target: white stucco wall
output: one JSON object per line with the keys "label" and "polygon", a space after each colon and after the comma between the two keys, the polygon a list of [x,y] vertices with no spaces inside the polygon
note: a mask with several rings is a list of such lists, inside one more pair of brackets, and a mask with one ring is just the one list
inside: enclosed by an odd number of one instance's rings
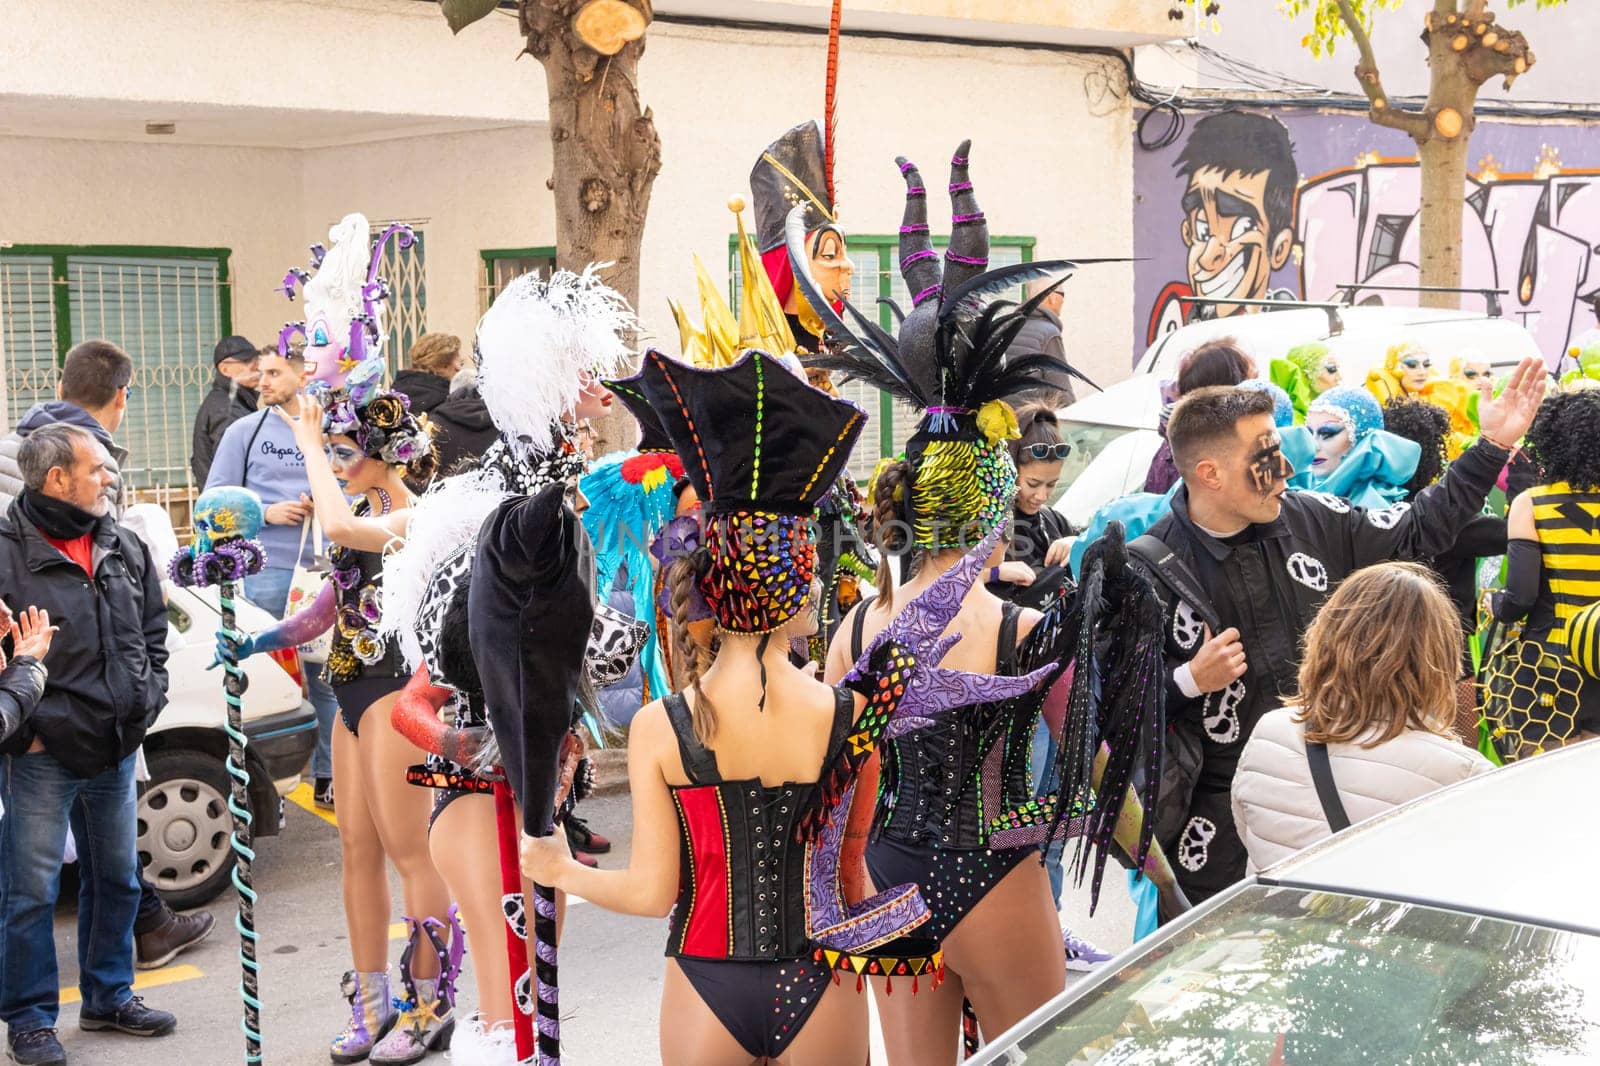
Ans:
{"label": "white stucco wall", "polygon": [[421,222],[425,235],[429,328],[471,337],[479,314],[479,286],[483,276],[481,250],[554,245],[555,229],[552,198],[544,183],[551,170],[551,149],[546,128],[542,125],[422,137],[308,151],[302,154],[303,226],[308,244],[324,235],[328,226],[350,211],[359,210],[374,221],[394,219]]}
{"label": "white stucco wall", "polygon": [[229,247],[235,329],[264,344],[286,319],[286,300],[271,291],[288,267],[304,259],[303,216],[299,153],[289,150],[30,138],[0,138],[5,180],[0,181],[0,239],[14,243]]}
{"label": "white stucco wall", "polygon": [[[844,43],[840,70],[836,185],[846,232],[896,234],[904,205],[904,186],[893,160],[900,153],[918,162],[931,189],[944,186],[949,156],[962,138],[973,138],[972,177],[992,233],[1036,236],[1038,257],[1131,255],[1131,120],[1126,104],[1112,100],[1092,109],[1085,93],[1085,74],[1105,67],[1103,59],[1058,53],[849,38]],[[765,146],[791,125],[821,115],[825,52],[818,37],[664,26],[655,28],[639,71],[644,99],[653,109],[663,145],[663,167],[654,189],[643,254],[641,312],[673,346],[676,342],[664,300],[693,296],[692,251],[716,271],[725,259],[731,219],[724,202],[733,192],[748,196],[748,172]],[[1125,322],[1131,310],[1131,269],[1120,265],[1088,268],[1068,285],[1065,313],[1069,350],[1102,385],[1127,373]],[[948,232],[948,207],[932,196],[929,219],[936,232]]]}
{"label": "white stucco wall", "polygon": [[[397,62],[420,96],[437,81],[445,102],[397,118],[387,100],[364,112],[297,111],[275,96],[209,114],[206,138],[228,140],[231,115],[243,137],[278,137],[282,147],[245,147],[144,137],[141,129],[73,140],[71,131],[121,122],[131,114],[94,98],[29,98],[28,136],[4,136],[19,119],[0,106],[0,239],[19,243],[225,246],[232,249],[234,329],[264,343],[298,310],[273,289],[334,220],[353,209],[380,219],[424,220],[430,327],[469,335],[478,314],[482,249],[554,244],[542,70],[527,57],[517,62],[500,21],[482,28],[486,43],[434,34],[431,5],[378,0],[340,0],[340,9],[385,13],[404,47]],[[931,186],[943,185],[947,157],[962,138],[973,137],[973,177],[993,233],[1036,237],[1039,257],[1128,255],[1131,248],[1131,119],[1125,100],[1088,95],[1116,65],[1097,57],[1052,52],[849,37],[844,40],[839,97],[838,189],[847,232],[894,234],[903,208],[903,186],[892,159],[902,152],[919,162]],[[665,300],[693,298],[692,252],[720,272],[731,226],[726,197],[748,193],[748,173],[762,148],[787,127],[821,113],[825,48],[817,35],[659,24],[653,28],[639,78],[663,141],[663,168],[655,186],[643,251],[640,315],[669,351],[677,347]],[[1103,385],[1123,375],[1132,283],[1130,267],[1089,267],[1068,285],[1065,318],[1068,352]],[[472,85],[497,89],[457,130],[321,147],[295,130],[348,127],[382,130],[417,119],[422,128],[465,105],[457,94],[455,48],[478,64]],[[253,27],[252,4],[164,0],[153,9],[230,11]],[[284,17],[326,18],[298,0],[261,0]],[[0,52],[42,77],[22,37]],[[95,87],[71,71],[59,73],[63,92],[87,94]],[[50,107],[63,107],[73,120],[65,130],[41,119]],[[937,232],[948,227],[948,211],[936,195],[929,214]],[[126,74],[114,74],[100,88],[132,92]],[[134,29],[137,59],[153,47],[144,29]],[[220,89],[204,86],[195,95],[213,101]],[[152,82],[176,91],[182,79]],[[6,27],[20,5],[6,4]],[[274,65],[245,63],[246,73]],[[28,80],[13,70],[12,88]],[[213,69],[197,57],[195,72]]]}

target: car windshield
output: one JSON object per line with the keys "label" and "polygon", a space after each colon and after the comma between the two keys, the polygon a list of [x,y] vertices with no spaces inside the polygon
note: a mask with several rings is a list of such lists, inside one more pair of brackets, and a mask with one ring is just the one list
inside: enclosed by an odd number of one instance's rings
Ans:
{"label": "car windshield", "polygon": [[1134,431],[1132,427],[1103,425],[1067,420],[1058,422],[1063,441],[1071,445],[1071,451],[1063,463],[1057,496],[1064,492],[1114,440]]}
{"label": "car windshield", "polygon": [[1600,1062],[1600,938],[1403,903],[1332,893],[1256,886],[1239,894],[1061,1010],[1019,1042],[1028,1062],[1208,1066],[1218,1064],[1404,1063],[1427,1066]]}

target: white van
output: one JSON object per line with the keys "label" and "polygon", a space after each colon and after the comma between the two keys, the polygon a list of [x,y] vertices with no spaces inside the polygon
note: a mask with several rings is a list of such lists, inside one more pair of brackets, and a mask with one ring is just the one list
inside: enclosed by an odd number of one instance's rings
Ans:
{"label": "white van", "polygon": [[[233,823],[226,802],[232,784],[224,766],[228,748],[221,670],[210,670],[221,620],[219,591],[214,588],[183,588],[163,580],[169,615],[168,703],[147,735],[143,747],[151,779],[142,785],[138,809],[138,849],[146,878],[175,909],[188,909],[208,902],[226,888],[235,858],[228,845]],[[281,797],[295,788],[316,741],[316,712],[306,698],[301,663],[293,651],[252,657],[243,664],[249,683],[242,700],[255,839],[279,834],[283,822]],[[162,571],[178,545],[165,510],[153,504],[130,506],[122,521],[145,541]],[[236,625],[245,632],[257,632],[275,623],[273,617],[242,598],[235,601]]]}
{"label": "white van", "polygon": [[1160,337],[1146,352],[1130,377],[1100,392],[1094,392],[1057,412],[1064,439],[1073,446],[1060,478],[1068,487],[1053,505],[1080,529],[1103,504],[1127,493],[1140,491],[1161,439],[1158,431],[1164,382],[1176,378],[1180,359],[1205,342],[1231,337],[1255,360],[1259,375],[1266,378],[1271,361],[1299,344],[1321,340],[1339,360],[1344,384],[1362,385],[1369,370],[1382,362],[1390,346],[1405,340],[1414,341],[1433,357],[1435,374],[1446,375],[1451,356],[1472,348],[1503,373],[1524,358],[1541,355],[1528,331],[1513,321],[1472,312],[1405,307],[1308,305],[1285,302],[1283,309],[1188,324]]}

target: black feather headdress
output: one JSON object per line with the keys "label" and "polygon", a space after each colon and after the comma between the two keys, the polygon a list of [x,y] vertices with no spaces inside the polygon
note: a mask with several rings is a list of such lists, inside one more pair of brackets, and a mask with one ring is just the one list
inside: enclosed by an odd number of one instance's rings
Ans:
{"label": "black feather headdress", "polygon": [[[809,272],[804,240],[807,215],[800,207],[790,212],[787,229],[788,250],[798,286],[822,317],[832,344],[808,363],[875,386],[926,414],[925,423],[944,423],[949,412],[974,411],[993,400],[1007,400],[1039,385],[1040,371],[1059,368],[1058,362],[1040,354],[1007,361],[1006,354],[1026,319],[1080,264],[1123,260],[1044,260],[988,269],[989,234],[968,174],[970,141],[963,141],[953,158],[949,188],[952,205],[952,235],[942,261],[934,248],[927,218],[926,189],[917,168],[903,157],[896,159],[907,185],[905,214],[900,229],[900,270],[913,299],[910,313],[892,307],[900,326],[896,337],[847,302],[840,316],[821,297]],[[1023,303],[992,297],[1031,280],[1062,274],[1057,282]]]}

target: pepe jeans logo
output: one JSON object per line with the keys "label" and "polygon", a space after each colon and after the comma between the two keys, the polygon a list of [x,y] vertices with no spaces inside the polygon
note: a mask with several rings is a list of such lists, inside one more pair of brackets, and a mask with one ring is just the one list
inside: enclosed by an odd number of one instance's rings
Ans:
{"label": "pepe jeans logo", "polygon": [[263,440],[259,445],[259,450],[262,456],[292,465],[304,466],[304,457],[299,448],[293,446],[283,447],[272,442]]}

